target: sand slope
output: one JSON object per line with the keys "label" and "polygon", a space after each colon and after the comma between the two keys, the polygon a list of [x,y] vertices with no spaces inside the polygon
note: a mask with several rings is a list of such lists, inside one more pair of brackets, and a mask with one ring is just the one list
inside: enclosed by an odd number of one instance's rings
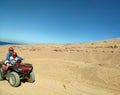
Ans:
{"label": "sand slope", "polygon": [[12,45],[0,46],[0,60],[4,60],[7,52],[8,47],[13,46],[20,56],[21,56],[25,59],[24,62],[27,62],[33,64],[34,68],[36,79],[35,83],[26,83],[28,82],[22,83],[20,87],[15,88],[10,86],[7,81],[0,81],[0,95],[53,95],[120,95],[120,43],[120,39],[110,39],[112,40],[107,40],[95,42],[82,43],[66,44],[45,44],[23,45]]}

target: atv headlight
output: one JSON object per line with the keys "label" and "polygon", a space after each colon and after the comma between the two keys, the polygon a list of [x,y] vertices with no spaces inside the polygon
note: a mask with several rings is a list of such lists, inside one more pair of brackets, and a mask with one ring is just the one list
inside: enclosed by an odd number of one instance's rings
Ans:
{"label": "atv headlight", "polygon": [[32,70],[32,68],[29,68],[29,70]]}

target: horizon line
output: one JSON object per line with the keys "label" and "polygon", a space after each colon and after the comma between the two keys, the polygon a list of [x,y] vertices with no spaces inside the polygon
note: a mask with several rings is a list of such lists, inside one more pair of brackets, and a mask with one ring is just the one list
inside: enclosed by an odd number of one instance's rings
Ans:
{"label": "horizon line", "polygon": [[92,40],[88,41],[81,41],[67,42],[24,42],[20,41],[22,42],[18,41],[20,42],[16,41],[18,42],[14,41],[6,41],[0,40],[0,42],[2,42],[12,44],[67,44],[74,43],[78,43],[91,42],[101,41],[106,40],[115,39],[119,39],[120,37],[118,37],[116,38],[103,39],[99,40],[94,40],[90,41]]}

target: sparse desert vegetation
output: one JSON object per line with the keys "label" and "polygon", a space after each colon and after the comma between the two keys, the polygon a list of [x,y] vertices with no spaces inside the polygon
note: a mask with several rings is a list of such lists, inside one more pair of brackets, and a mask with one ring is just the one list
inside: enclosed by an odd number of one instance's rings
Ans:
{"label": "sparse desert vegetation", "polygon": [[34,71],[36,76],[36,80],[34,84],[24,83],[19,87],[17,89],[10,87],[6,81],[0,81],[0,95],[9,95],[24,95],[23,88],[26,92],[26,94],[31,95],[35,95],[33,94],[40,95],[119,95],[120,93],[120,46],[120,39],[111,39],[113,40],[109,40],[94,42],[81,43],[65,44],[52,44],[22,45],[10,45],[0,46],[0,60],[4,60],[8,49],[8,47],[12,46],[18,54],[24,58],[25,58],[24,62],[31,63],[34,67]]}

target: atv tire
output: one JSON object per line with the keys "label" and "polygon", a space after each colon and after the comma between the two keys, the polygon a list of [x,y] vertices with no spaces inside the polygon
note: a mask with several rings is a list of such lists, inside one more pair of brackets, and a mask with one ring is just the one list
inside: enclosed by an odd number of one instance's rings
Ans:
{"label": "atv tire", "polygon": [[20,84],[20,79],[19,75],[15,72],[11,72],[9,75],[9,81],[10,85],[14,87],[18,87]]}
{"label": "atv tire", "polygon": [[34,72],[31,72],[29,77],[28,82],[33,83],[35,81],[35,77]]}
{"label": "atv tire", "polygon": [[4,80],[3,73],[2,69],[0,67],[0,81]]}

